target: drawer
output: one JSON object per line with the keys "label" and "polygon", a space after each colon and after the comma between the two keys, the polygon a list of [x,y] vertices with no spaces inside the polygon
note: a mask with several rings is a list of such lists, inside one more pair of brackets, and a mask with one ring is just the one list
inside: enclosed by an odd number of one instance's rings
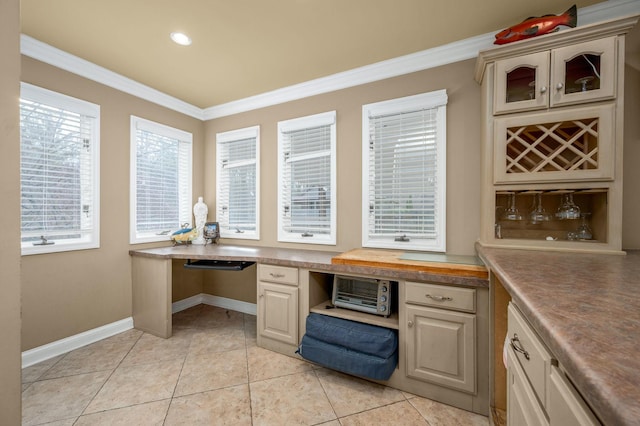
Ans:
{"label": "drawer", "polygon": [[406,302],[420,305],[472,312],[476,312],[476,293],[475,289],[462,288],[449,286],[410,282],[405,282],[405,295]]}
{"label": "drawer", "polygon": [[298,284],[298,269],[289,267],[259,264],[258,267],[258,278],[260,281],[264,281],[297,286]]}
{"label": "drawer", "polygon": [[550,372],[552,358],[550,353],[519,311],[514,305],[510,303],[508,309],[508,340],[517,360],[522,368],[543,407],[546,409],[547,405],[547,383]]}

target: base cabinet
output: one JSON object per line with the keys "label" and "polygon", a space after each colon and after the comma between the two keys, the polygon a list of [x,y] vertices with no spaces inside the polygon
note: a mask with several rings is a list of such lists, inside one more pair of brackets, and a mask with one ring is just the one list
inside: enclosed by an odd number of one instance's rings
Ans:
{"label": "base cabinet", "polygon": [[518,363],[511,349],[509,349],[508,358],[509,367],[507,373],[507,425],[530,426],[545,426],[549,424],[533,390],[529,384],[525,373]]}
{"label": "base cabinet", "polygon": [[475,358],[475,315],[432,308],[407,305],[407,345],[407,376],[468,392],[475,392]]}
{"label": "base cabinet", "polygon": [[272,349],[280,349],[279,344],[285,344],[295,348],[299,342],[298,321],[299,303],[298,268],[293,268],[259,264],[258,271],[257,337],[259,345]]}
{"label": "base cabinet", "polygon": [[509,346],[507,350],[507,424],[515,426],[549,425],[566,426],[596,426],[601,424],[564,373],[558,362],[547,349],[515,305],[509,303],[508,312],[508,322]]}
{"label": "base cabinet", "polygon": [[259,304],[258,311],[260,314],[258,318],[258,323],[259,333],[262,337],[266,337],[286,343],[294,345],[298,344],[298,288],[279,284],[265,283],[259,284]]}

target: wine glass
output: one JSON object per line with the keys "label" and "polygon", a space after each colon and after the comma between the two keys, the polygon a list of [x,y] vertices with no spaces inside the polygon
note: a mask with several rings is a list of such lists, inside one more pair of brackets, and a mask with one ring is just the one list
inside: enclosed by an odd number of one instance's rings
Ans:
{"label": "wine glass", "polygon": [[508,206],[505,210],[502,215],[502,219],[507,220],[514,221],[518,221],[523,219],[523,218],[516,206],[515,192],[508,193],[509,199]]}
{"label": "wine glass", "polygon": [[529,214],[529,218],[532,224],[538,224],[547,221],[551,220],[551,215],[548,213],[546,211],[542,205],[541,193],[535,193],[534,198],[533,210]]}
{"label": "wine glass", "polygon": [[592,232],[588,224],[587,218],[591,213],[582,213],[581,216],[582,221],[576,231],[576,235],[577,239],[584,240],[589,240],[593,238]]}
{"label": "wine glass", "polygon": [[575,83],[581,85],[581,91],[584,92],[588,91],[588,89],[587,85],[590,81],[594,80],[594,77],[592,76],[586,76],[576,80]]}
{"label": "wine glass", "polygon": [[580,208],[574,203],[573,198],[573,192],[569,192],[562,195],[562,202],[556,213],[556,217],[561,220],[565,220],[576,219],[580,218]]}

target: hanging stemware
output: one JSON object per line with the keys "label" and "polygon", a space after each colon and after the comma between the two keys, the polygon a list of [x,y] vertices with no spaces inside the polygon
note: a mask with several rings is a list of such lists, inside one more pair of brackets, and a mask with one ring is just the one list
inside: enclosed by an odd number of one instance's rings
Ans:
{"label": "hanging stemware", "polygon": [[542,205],[541,193],[536,193],[534,196],[534,201],[533,208],[529,215],[529,219],[532,224],[537,224],[551,220],[551,215],[548,213],[546,211]]}
{"label": "hanging stemware", "polygon": [[516,206],[516,196],[515,192],[511,192],[508,194],[509,198],[508,206],[503,213],[502,218],[503,220],[518,221],[523,219],[523,218]]}

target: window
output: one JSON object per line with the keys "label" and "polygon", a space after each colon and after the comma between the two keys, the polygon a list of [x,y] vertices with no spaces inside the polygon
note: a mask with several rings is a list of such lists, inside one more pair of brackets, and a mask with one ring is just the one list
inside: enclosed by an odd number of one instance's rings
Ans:
{"label": "window", "polygon": [[447,94],[442,90],[363,106],[363,247],[444,251],[446,242],[445,234],[446,120]]}
{"label": "window", "polygon": [[219,223],[221,237],[245,239],[259,239],[259,205],[260,201],[259,192],[259,167],[260,149],[259,138],[260,128],[258,126],[222,133],[216,134],[217,181],[216,216]]}
{"label": "window", "polygon": [[131,116],[131,202],[130,243],[138,243],[169,240],[171,233],[179,229],[184,225],[192,226],[192,134],[140,118]]}
{"label": "window", "polygon": [[21,147],[20,171],[21,175],[21,243],[23,255],[94,248],[99,248],[99,164],[100,106],[24,83],[22,83],[20,105]]}
{"label": "window", "polygon": [[336,180],[335,163],[336,141],[336,112],[325,113],[281,122],[278,123],[278,241],[323,244],[336,244]]}

